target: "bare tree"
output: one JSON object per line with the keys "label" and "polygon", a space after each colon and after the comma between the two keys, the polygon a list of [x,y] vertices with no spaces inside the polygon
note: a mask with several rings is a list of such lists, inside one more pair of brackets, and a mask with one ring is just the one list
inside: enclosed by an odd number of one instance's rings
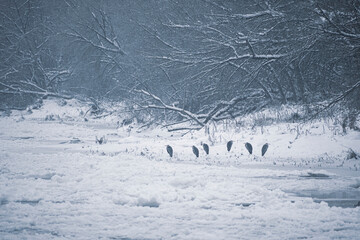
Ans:
{"label": "bare tree", "polygon": [[[256,3],[252,1],[230,1],[225,3],[217,1],[197,1],[194,6],[184,2],[174,13],[166,14],[158,19],[158,24],[152,25],[144,23],[138,23],[159,42],[158,48],[147,53],[147,57],[154,60],[154,67],[161,68],[170,83],[170,88],[158,88],[153,90],[157,95],[157,99],[163,101],[177,102],[180,109],[196,113],[196,119],[191,118],[200,128],[210,121],[236,117],[247,112],[261,108],[278,99],[286,103],[289,97],[287,85],[289,85],[296,100],[299,92],[302,100],[305,100],[305,84],[301,77],[300,70],[296,62],[312,48],[317,40],[313,30],[305,26],[310,24],[309,15],[317,15],[313,12],[308,14],[304,8],[302,15],[296,14],[300,6],[305,8],[310,6],[293,2],[280,3],[268,1],[260,1]],[[152,88],[146,89],[147,95],[152,96]],[[167,105],[166,109],[181,113],[181,111],[172,109]],[[165,108],[162,102],[158,108]],[[292,31],[292,29],[301,29],[301,31]],[[202,9],[201,14],[196,9]],[[284,80],[290,82],[285,85]]]}
{"label": "bare tree", "polygon": [[0,91],[2,100],[28,102],[29,98],[44,96],[54,96],[67,97],[64,90],[73,94],[84,94],[98,100],[104,97],[120,100],[136,101],[139,107],[178,122],[187,121],[193,124],[191,128],[201,128],[210,122],[240,116],[245,113],[270,105],[289,103],[310,104],[326,100],[338,102],[338,96],[346,95],[341,100],[358,109],[356,94],[358,86],[347,95],[348,90],[356,86],[359,78],[359,1],[330,2],[322,0],[309,1],[245,0],[195,0],[174,1],[168,0],[145,2],[140,0],[110,1],[81,0],[47,1],[3,1],[1,10],[0,43]]}
{"label": "bare tree", "polygon": [[28,104],[30,99],[39,96],[50,96],[66,98],[70,98],[69,96],[59,93],[59,87],[63,81],[66,81],[71,71],[60,66],[57,58],[58,56],[51,48],[51,42],[56,35],[49,27],[50,24],[45,16],[45,10],[40,1],[2,1],[0,13],[1,19],[0,50],[1,54],[0,73],[0,91],[3,104],[10,104],[22,106]]}

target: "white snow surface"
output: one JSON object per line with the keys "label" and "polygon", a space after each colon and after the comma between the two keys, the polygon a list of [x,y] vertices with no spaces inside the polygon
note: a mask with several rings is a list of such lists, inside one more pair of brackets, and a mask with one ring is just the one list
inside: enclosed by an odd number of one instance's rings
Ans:
{"label": "white snow surface", "polygon": [[[353,204],[360,200],[360,159],[347,159],[349,149],[360,153],[360,133],[351,131],[344,135],[337,124],[324,120],[305,124],[281,123],[260,127],[224,122],[210,127],[210,134],[204,131],[192,132],[183,136],[179,133],[169,133],[165,129],[155,128],[139,131],[136,125],[120,127],[117,121],[122,121],[121,115],[83,121],[83,116],[89,107],[72,100],[62,107],[55,100],[47,100],[41,108],[30,113],[25,111],[15,111],[9,116],[0,118],[0,239],[203,239],[360,239],[360,207],[341,207],[330,204],[330,200],[345,199]],[[255,153],[251,156],[244,147],[244,142],[251,142]],[[270,143],[268,152],[262,158],[260,151],[264,143]],[[210,155],[206,156],[200,143],[209,143]],[[168,144],[174,148],[174,157],[170,158],[165,150]],[[190,149],[194,145],[200,149],[200,157],[196,158]],[[107,140],[105,144],[96,144],[94,138],[104,136]],[[227,152],[225,143],[230,140],[234,141],[232,150]],[[53,115],[50,121],[44,121],[48,115]]]}

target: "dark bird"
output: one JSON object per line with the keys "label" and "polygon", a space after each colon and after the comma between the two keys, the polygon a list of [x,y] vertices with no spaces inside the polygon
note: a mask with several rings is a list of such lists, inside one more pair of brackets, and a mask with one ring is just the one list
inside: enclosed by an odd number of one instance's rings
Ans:
{"label": "dark bird", "polygon": [[209,154],[209,146],[205,143],[201,146],[203,146],[203,148],[207,155]]}
{"label": "dark bird", "polygon": [[253,149],[251,144],[247,142],[246,141],[245,146],[246,148],[251,155],[252,153]]}
{"label": "dark bird", "polygon": [[233,143],[232,139],[231,141],[228,141],[227,144],[227,150],[230,151],[232,147]]}
{"label": "dark bird", "polygon": [[192,150],[196,157],[199,157],[199,151],[197,147],[193,146],[192,145]]}
{"label": "dark bird", "polygon": [[96,143],[100,144],[100,145],[104,143],[106,142],[104,142],[105,138],[104,136],[99,139],[98,139],[96,135]]}
{"label": "dark bird", "polygon": [[264,144],[261,150],[262,156],[264,156],[268,149],[269,144],[267,143],[265,144]]}
{"label": "dark bird", "polygon": [[173,155],[173,150],[171,146],[169,145],[167,145],[166,148],[167,151],[171,158]]}

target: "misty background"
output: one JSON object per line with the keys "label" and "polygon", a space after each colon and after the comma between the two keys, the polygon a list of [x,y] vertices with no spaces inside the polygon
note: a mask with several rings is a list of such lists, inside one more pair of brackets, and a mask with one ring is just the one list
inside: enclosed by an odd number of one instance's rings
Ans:
{"label": "misty background", "polygon": [[311,1],[266,0],[218,1],[213,0],[157,1],[125,0],[118,1],[46,0],[1,0],[0,12],[0,109],[23,109],[38,99],[50,96],[64,98],[88,98],[95,102],[108,101],[119,101],[126,102],[137,110],[156,111],[156,116],[164,117],[164,112],[175,113],[175,118],[192,120],[199,126],[213,120],[232,118],[270,106],[290,103],[311,106],[316,103],[324,109],[341,102],[341,109],[353,123],[360,109],[360,2],[356,0],[336,1],[315,0]]}

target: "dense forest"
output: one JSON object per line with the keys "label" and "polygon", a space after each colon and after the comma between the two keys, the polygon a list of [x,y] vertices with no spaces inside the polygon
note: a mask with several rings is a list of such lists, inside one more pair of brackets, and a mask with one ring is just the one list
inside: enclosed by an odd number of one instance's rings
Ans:
{"label": "dense forest", "polygon": [[167,112],[180,119],[191,121],[200,128],[210,121],[232,118],[269,106],[283,104],[300,104],[306,106],[318,104],[323,110],[340,103],[342,109],[356,119],[360,109],[360,2],[356,0],[335,1],[315,0],[308,1],[284,0],[228,0],[187,0],[183,1],[163,0],[159,1],[125,0],[118,1],[86,0],[2,0],[0,8],[0,106],[2,110],[23,108],[40,98],[49,97],[71,98],[75,97],[88,98],[94,101],[123,101],[139,110],[155,111],[160,115]]}

